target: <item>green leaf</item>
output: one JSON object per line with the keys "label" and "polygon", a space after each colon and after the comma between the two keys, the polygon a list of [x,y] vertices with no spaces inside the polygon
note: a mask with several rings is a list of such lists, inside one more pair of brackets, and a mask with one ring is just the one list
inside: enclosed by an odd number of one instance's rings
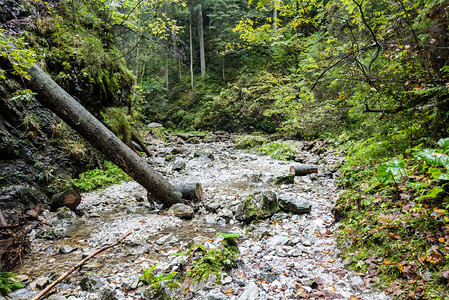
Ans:
{"label": "green leaf", "polygon": [[439,193],[440,193],[445,190],[440,186],[436,186],[427,193],[419,197],[419,201],[420,200],[424,198],[433,198],[437,197]]}
{"label": "green leaf", "polygon": [[379,182],[383,184],[387,184],[391,182],[395,182],[400,179],[400,177],[404,174],[405,168],[405,164],[402,160],[396,159],[391,161],[384,163],[377,167],[376,176]]}
{"label": "green leaf", "polygon": [[436,143],[445,150],[449,150],[449,138],[443,138],[445,139],[441,139]]}

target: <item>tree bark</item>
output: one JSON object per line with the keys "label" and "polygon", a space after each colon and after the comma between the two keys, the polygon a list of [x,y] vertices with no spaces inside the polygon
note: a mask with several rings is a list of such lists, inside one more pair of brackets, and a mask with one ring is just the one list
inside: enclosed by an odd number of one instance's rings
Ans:
{"label": "tree bark", "polygon": [[182,199],[188,200],[199,201],[202,199],[203,195],[202,188],[201,184],[197,183],[185,183],[183,184],[175,184],[174,187],[179,191],[182,193]]}
{"label": "tree bark", "polygon": [[200,61],[201,73],[201,77],[204,78],[206,71],[205,54],[204,43],[203,24],[202,6],[200,4],[198,14],[198,32],[200,48]]}
{"label": "tree bark", "polygon": [[62,119],[79,134],[105,155],[105,157],[114,163],[140,184],[166,207],[170,206],[181,201],[181,193],[174,188],[168,181],[148,165],[146,161],[127,146],[79,103],[57,84],[39,67],[35,65],[26,71],[31,77],[28,87],[37,93],[37,99]]}
{"label": "tree bark", "polygon": [[55,211],[56,209],[64,206],[69,208],[70,210],[74,211],[76,207],[80,204],[81,200],[81,196],[78,192],[73,190],[68,190],[70,191],[66,191],[58,193],[52,196],[51,202],[50,207],[51,205],[51,209]]}
{"label": "tree bark", "polygon": [[297,166],[291,166],[289,170],[290,172],[296,176],[304,176],[313,173],[317,173],[318,171],[317,167],[316,166],[304,165],[301,165]]}

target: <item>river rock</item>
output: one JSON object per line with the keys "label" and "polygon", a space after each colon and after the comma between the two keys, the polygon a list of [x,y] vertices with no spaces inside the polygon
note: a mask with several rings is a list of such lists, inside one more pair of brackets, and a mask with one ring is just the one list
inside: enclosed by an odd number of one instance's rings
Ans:
{"label": "river rock", "polygon": [[90,292],[96,292],[104,285],[103,280],[96,274],[91,272],[87,272],[81,279],[80,282],[80,286],[82,290]]}
{"label": "river rock", "polygon": [[176,161],[173,166],[172,169],[174,171],[180,171],[186,168],[186,164],[185,161]]}
{"label": "river rock", "polygon": [[64,228],[56,228],[52,227],[52,228],[41,229],[36,232],[36,235],[37,237],[51,240],[56,240],[65,238],[67,235],[67,230]]}
{"label": "river rock", "polygon": [[148,127],[151,128],[156,128],[163,127],[163,125],[159,123],[155,122],[152,122],[148,124]]}
{"label": "river rock", "polygon": [[245,222],[247,224],[254,220],[267,218],[278,212],[280,210],[276,194],[271,191],[267,190],[265,191],[259,192],[249,196],[237,208],[235,216],[236,220]]}
{"label": "river rock", "polygon": [[63,254],[67,254],[73,251],[74,250],[75,250],[74,248],[69,245],[64,245],[59,248],[59,252]]}
{"label": "river rock", "polygon": [[117,300],[117,294],[115,289],[112,285],[108,284],[107,284],[100,288],[99,297],[98,299],[101,300]]}
{"label": "river rock", "polygon": [[286,174],[274,178],[273,180],[274,184],[293,184],[294,182],[294,174]]}
{"label": "river rock", "polygon": [[219,139],[217,135],[213,134],[211,134],[207,135],[204,139],[204,142],[207,143],[219,142]]}
{"label": "river rock", "polygon": [[61,207],[56,210],[56,215],[58,219],[63,220],[71,220],[76,218],[76,214],[72,211],[71,212],[70,208],[63,206],[65,207]]}
{"label": "river rock", "polygon": [[297,214],[308,213],[310,213],[311,209],[311,204],[306,199],[299,197],[291,197],[283,195],[279,197],[279,205],[282,210],[286,212],[289,212]]}
{"label": "river rock", "polygon": [[167,234],[157,240],[156,239],[156,244],[161,245],[169,245],[177,242],[178,240],[178,238],[172,233],[168,234]]}
{"label": "river rock", "polygon": [[215,284],[217,280],[217,276],[213,273],[210,273],[205,280],[198,281],[194,281],[190,284],[189,289],[191,291],[195,293],[196,293],[202,290],[210,290],[215,287]]}
{"label": "river rock", "polygon": [[185,204],[181,203],[178,203],[173,205],[169,208],[168,212],[173,214],[175,216],[184,219],[192,219],[194,215],[194,213],[193,208]]}
{"label": "river rock", "polygon": [[242,294],[238,297],[238,300],[257,300],[259,296],[259,289],[255,283],[253,282],[251,282],[246,288]]}
{"label": "river rock", "polygon": [[50,278],[46,277],[40,277],[29,284],[29,288],[33,291],[38,291],[44,289],[50,282]]}
{"label": "river rock", "polygon": [[175,300],[179,300],[184,299],[184,295],[183,290],[181,284],[173,280],[165,280],[158,283],[154,286],[149,286],[151,287],[146,288],[142,291],[141,296],[143,300],[168,300],[166,299]]}
{"label": "river rock", "polygon": [[205,295],[203,299],[208,300],[224,300],[228,299],[226,295],[224,295],[219,289],[215,289],[209,292],[209,293]]}

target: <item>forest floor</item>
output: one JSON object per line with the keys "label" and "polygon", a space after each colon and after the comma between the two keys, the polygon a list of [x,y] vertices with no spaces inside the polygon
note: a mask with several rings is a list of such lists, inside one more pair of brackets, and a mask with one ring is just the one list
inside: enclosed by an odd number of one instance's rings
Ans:
{"label": "forest floor", "polygon": [[[30,299],[44,286],[58,277],[88,254],[105,245],[113,242],[128,231],[133,231],[123,243],[100,254],[59,284],[50,299],[150,299],[139,279],[143,272],[158,262],[153,272],[181,272],[183,255],[173,255],[187,250],[191,244],[201,244],[208,250],[221,241],[217,233],[238,233],[237,242],[240,254],[235,264],[224,270],[220,276],[210,276],[198,283],[184,282],[188,287],[183,295],[173,295],[183,299],[389,299],[383,294],[366,288],[363,275],[347,270],[345,261],[340,258],[336,242],[338,226],[331,212],[339,192],[335,184],[336,171],[343,158],[330,151],[318,155],[300,149],[296,158],[302,163],[318,165],[319,173],[295,178],[293,184],[274,185],[274,178],[287,174],[290,166],[297,163],[275,160],[270,157],[232,148],[235,144],[230,140],[206,143],[203,138],[188,144],[175,136],[165,142],[153,142],[150,150],[155,154],[149,160],[153,167],[174,183],[199,182],[203,185],[204,198],[199,204],[193,220],[183,220],[155,207],[146,200],[146,191],[134,181],[117,184],[101,190],[85,193],[80,207],[81,217],[69,211],[56,213],[45,210],[40,219],[51,226],[39,225],[32,232],[32,252],[15,271],[28,286],[9,295],[14,299]],[[279,212],[267,219],[255,221],[248,225],[237,221],[235,215],[238,205],[249,195],[262,190],[272,190],[280,197],[294,197],[310,203],[312,212],[301,214]],[[302,142],[287,141],[299,149],[305,148]]]}

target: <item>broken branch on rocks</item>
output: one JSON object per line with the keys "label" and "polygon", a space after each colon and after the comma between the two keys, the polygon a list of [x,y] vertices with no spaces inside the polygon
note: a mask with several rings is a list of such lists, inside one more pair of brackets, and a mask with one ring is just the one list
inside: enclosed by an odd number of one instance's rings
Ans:
{"label": "broken branch on rocks", "polygon": [[97,250],[93,253],[85,258],[73,267],[68,271],[62,275],[52,283],[49,285],[36,296],[31,300],[38,300],[48,292],[57,284],[73,272],[79,268],[83,265],[88,261],[98,254],[108,249],[117,245],[123,241],[130,233],[131,235],[131,231],[130,229],[127,233],[122,236],[115,242],[111,244],[105,246]]}

